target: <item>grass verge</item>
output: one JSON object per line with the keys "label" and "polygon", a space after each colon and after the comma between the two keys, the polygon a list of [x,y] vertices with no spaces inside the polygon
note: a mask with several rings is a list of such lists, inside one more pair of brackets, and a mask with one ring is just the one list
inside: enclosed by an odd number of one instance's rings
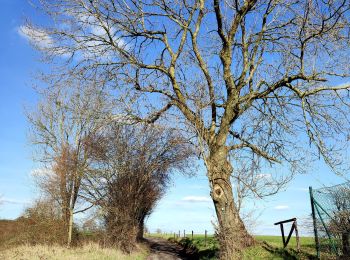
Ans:
{"label": "grass verge", "polygon": [[[316,259],[316,252],[314,244],[314,239],[311,237],[300,237],[300,243],[301,247],[298,253],[296,249],[296,240],[293,236],[285,250],[282,245],[282,238],[279,236],[255,236],[257,244],[244,250],[243,255],[243,259],[281,259]],[[204,235],[194,235],[193,240],[191,236],[175,240],[173,235],[156,234],[152,234],[149,236],[156,236],[171,240],[180,244],[190,251],[195,252],[198,256],[198,258],[204,260],[217,259],[219,247],[218,243],[213,236],[208,236],[206,241]],[[324,255],[325,259],[333,259],[328,255]]]}
{"label": "grass verge", "polygon": [[144,245],[140,245],[137,250],[137,251],[129,255],[123,253],[115,249],[111,248],[103,248],[96,243],[90,243],[84,245],[80,247],[67,248],[62,246],[52,245],[37,245],[33,246],[29,245],[22,245],[6,249],[0,252],[0,259],[7,260],[13,259],[30,260],[34,259],[57,260],[65,259],[70,260],[115,260],[115,259],[122,260],[142,260],[147,258],[148,252]]}

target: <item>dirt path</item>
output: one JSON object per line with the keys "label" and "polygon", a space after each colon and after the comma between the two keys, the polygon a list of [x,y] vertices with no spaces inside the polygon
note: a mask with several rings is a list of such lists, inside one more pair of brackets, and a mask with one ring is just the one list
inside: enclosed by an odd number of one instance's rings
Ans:
{"label": "dirt path", "polygon": [[147,238],[145,243],[148,243],[151,250],[151,253],[147,259],[148,260],[194,260],[197,259],[186,254],[185,250],[180,246],[174,243],[172,243],[164,239],[158,238]]}

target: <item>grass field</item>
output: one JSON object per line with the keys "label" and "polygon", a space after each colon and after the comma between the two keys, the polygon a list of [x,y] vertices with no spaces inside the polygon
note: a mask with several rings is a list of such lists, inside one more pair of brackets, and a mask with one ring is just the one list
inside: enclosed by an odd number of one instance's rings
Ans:
{"label": "grass field", "polygon": [[145,259],[148,254],[148,249],[141,247],[136,252],[129,255],[124,254],[119,251],[115,249],[107,248],[102,248],[97,244],[91,243],[80,247],[67,249],[67,248],[62,246],[42,245],[30,246],[26,245],[18,246],[7,249],[0,251],[0,260],[11,260],[15,259],[28,260],[35,260],[39,259],[52,260],[59,260],[63,259],[68,260],[134,260],[141,260]]}
{"label": "grass field", "polygon": [[314,241],[314,238],[310,237],[300,237],[300,252],[296,252],[296,241],[295,237],[292,237],[286,249],[283,249],[282,237],[278,236],[255,236],[256,240],[261,243],[245,251],[245,258],[248,259],[316,259],[316,253]]}
{"label": "grass field", "polygon": [[[20,259],[24,260],[39,259],[45,259],[49,260],[60,259],[76,260],[80,259],[93,260],[110,260],[114,259],[123,260],[142,260],[147,258],[149,251],[145,245],[139,245],[137,252],[127,255],[115,249],[109,248],[102,248],[96,243],[90,243],[79,247],[68,249],[62,246],[42,246],[44,245],[30,246],[26,245],[13,247],[0,251],[0,259]],[[296,242],[295,237],[292,237],[287,248],[283,249],[281,236],[256,236],[257,243],[255,246],[245,249],[243,259],[249,260],[253,259],[316,259],[316,255],[313,238],[309,237],[300,237],[301,252],[296,252]],[[193,241],[190,237],[175,240],[175,242],[179,243],[185,247],[196,251],[201,260],[211,259],[217,259],[217,255],[219,246],[215,238],[209,234],[206,241],[204,235],[194,235]],[[174,235],[155,234],[145,236],[158,237],[174,241]],[[329,256],[325,256],[321,259],[333,259]]]}
{"label": "grass field", "polygon": [[[301,237],[300,240],[301,249],[299,253],[296,250],[296,241],[295,237],[292,237],[286,249],[283,249],[282,240],[281,236],[255,236],[256,240],[258,241],[257,245],[249,248],[244,251],[244,259],[292,259],[316,259],[316,252],[314,244],[314,239],[311,237]],[[218,244],[213,236],[208,236],[206,244],[205,241],[204,235],[194,235],[193,241],[189,235],[187,239],[176,240],[181,244],[187,247],[197,248],[200,259],[217,259],[216,255],[218,250]],[[174,235],[154,234],[149,235],[154,236],[162,237],[166,239],[174,239]],[[332,259],[327,256],[325,259]]]}

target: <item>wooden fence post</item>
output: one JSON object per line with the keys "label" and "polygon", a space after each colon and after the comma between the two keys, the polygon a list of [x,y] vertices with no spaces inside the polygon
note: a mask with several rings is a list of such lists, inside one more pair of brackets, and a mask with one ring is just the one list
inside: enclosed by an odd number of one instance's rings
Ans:
{"label": "wooden fence post", "polygon": [[205,247],[207,247],[207,230],[205,230]]}
{"label": "wooden fence post", "polygon": [[300,250],[300,244],[298,230],[297,225],[297,221],[295,220],[293,224],[295,227],[296,238],[297,248],[298,253]]}
{"label": "wooden fence post", "polygon": [[193,239],[193,229],[192,231],[192,241]]}
{"label": "wooden fence post", "polygon": [[183,232],[183,236],[185,239],[186,236],[185,229]]}
{"label": "wooden fence post", "polygon": [[[286,248],[290,240],[292,234],[295,229],[296,236],[297,248],[298,252],[300,249],[299,237],[297,225],[297,220],[296,218],[292,218],[292,219],[281,221],[273,224],[276,225],[280,225],[281,232],[283,244],[283,247]],[[288,222],[292,222],[291,230],[290,231],[286,240],[285,236],[284,229],[283,225]]]}

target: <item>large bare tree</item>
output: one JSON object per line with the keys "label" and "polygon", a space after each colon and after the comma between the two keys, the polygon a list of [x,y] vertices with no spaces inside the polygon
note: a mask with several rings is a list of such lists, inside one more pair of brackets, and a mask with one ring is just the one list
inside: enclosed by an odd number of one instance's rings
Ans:
{"label": "large bare tree", "polygon": [[[92,206],[83,201],[80,205],[81,209],[77,209],[82,180],[84,179],[89,165],[89,153],[85,146],[86,138],[99,128],[104,123],[110,112],[111,107],[107,100],[107,95],[99,89],[91,82],[88,87],[86,85],[82,88],[74,78],[70,76],[70,80],[57,81],[46,89],[42,91],[36,110],[28,112],[27,115],[31,127],[30,131],[31,141],[36,147],[34,159],[40,163],[41,170],[35,171],[34,177],[40,189],[48,198],[57,202],[61,209],[62,215],[67,233],[67,244],[70,245],[72,240],[73,222],[73,215],[91,207]],[[71,84],[75,84],[73,88],[69,87]]]}
{"label": "large bare tree", "polygon": [[[117,89],[116,93],[120,101],[124,103],[124,111],[130,118],[151,122],[165,119],[177,124],[197,138],[194,144],[201,148],[221,233],[221,257],[228,260],[240,253],[241,248],[253,242],[240,218],[232,191],[231,178],[236,176],[232,162],[257,159],[261,168],[277,163],[297,167],[305,157],[321,157],[336,172],[340,173],[341,159],[339,151],[346,144],[349,126],[349,105],[348,92],[349,64],[347,60],[349,52],[349,1],[295,0],[288,1],[270,0],[138,0],[57,0],[53,1],[42,1],[42,7],[53,20],[50,26],[36,26],[29,24],[21,28],[32,40],[34,45],[59,63],[67,60],[75,74],[83,80],[97,74]],[[301,152],[305,147],[310,144],[310,153],[306,156]]]}

